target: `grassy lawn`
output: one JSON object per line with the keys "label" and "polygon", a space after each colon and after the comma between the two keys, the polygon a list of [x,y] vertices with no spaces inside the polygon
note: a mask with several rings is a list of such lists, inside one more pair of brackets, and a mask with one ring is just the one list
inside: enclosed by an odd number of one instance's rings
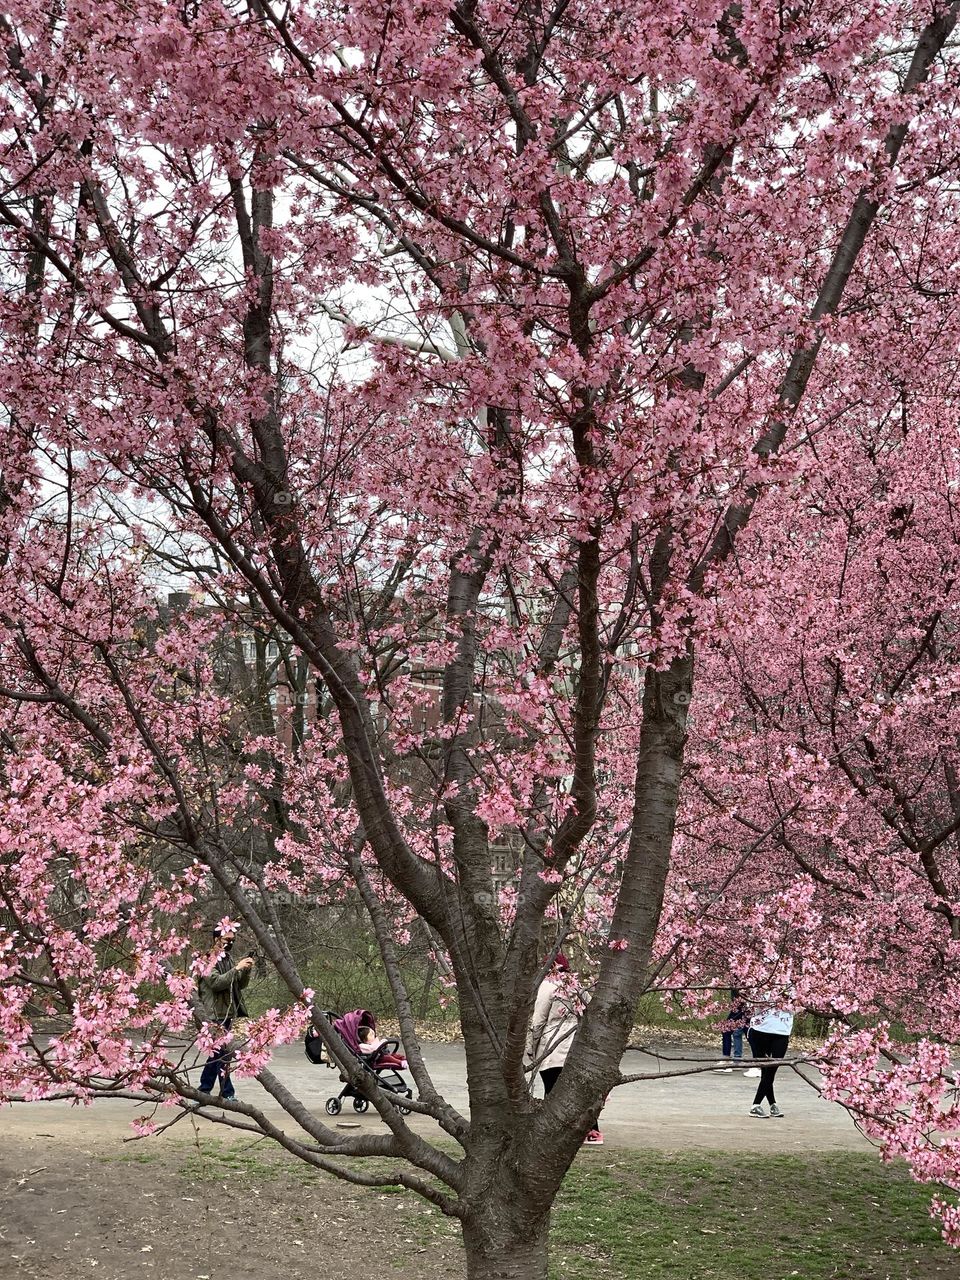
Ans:
{"label": "grassy lawn", "polygon": [[903,1169],[882,1166],[875,1158],[848,1152],[806,1156],[760,1156],[611,1154],[600,1168],[577,1163],[563,1187],[553,1215],[553,1275],[559,1280],[585,1280],[601,1274],[609,1280],[821,1280],[831,1276],[851,1280],[960,1280],[960,1256],[943,1244],[927,1210],[932,1191],[914,1184]]}

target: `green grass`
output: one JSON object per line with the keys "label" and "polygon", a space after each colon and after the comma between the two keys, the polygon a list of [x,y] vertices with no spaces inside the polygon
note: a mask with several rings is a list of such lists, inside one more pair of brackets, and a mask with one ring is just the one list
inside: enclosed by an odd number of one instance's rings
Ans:
{"label": "green grass", "polygon": [[943,1244],[928,1212],[931,1190],[914,1184],[903,1169],[882,1166],[875,1158],[843,1152],[809,1156],[725,1156],[721,1154],[672,1156],[651,1153],[619,1155],[612,1152],[600,1167],[575,1164],[558,1197],[552,1220],[552,1276],[559,1280],[586,1280],[600,1274],[609,1280],[814,1280],[918,1280],[960,1278],[960,1256]]}
{"label": "green grass", "polygon": [[[231,1179],[246,1180],[252,1183],[268,1183],[282,1176],[301,1185],[313,1185],[319,1177],[328,1185],[335,1186],[335,1182],[266,1139],[257,1139],[250,1143],[222,1141],[215,1138],[202,1138],[197,1141],[177,1146],[180,1175],[192,1182],[220,1182]],[[404,1161],[372,1158],[339,1159],[345,1167],[368,1173],[390,1176],[409,1167]],[[381,1195],[405,1195],[404,1189],[398,1185],[384,1185],[371,1193]]]}
{"label": "green grass", "polygon": [[156,1149],[148,1146],[141,1145],[130,1148],[119,1155],[102,1155],[97,1158],[104,1163],[155,1164],[160,1160],[160,1154]]}
{"label": "green grass", "polygon": [[246,1146],[239,1143],[226,1143],[207,1139],[183,1148],[180,1174],[192,1182],[220,1182],[231,1177],[258,1183],[271,1181],[282,1170],[304,1181],[313,1176],[309,1168],[303,1164],[285,1157],[283,1153],[275,1148],[262,1145]]}

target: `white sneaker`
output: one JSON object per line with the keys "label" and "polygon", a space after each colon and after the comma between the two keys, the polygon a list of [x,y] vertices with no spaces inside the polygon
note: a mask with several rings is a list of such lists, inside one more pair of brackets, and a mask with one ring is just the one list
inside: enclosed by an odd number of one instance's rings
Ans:
{"label": "white sneaker", "polygon": [[777,1104],[771,1104],[769,1113],[771,1118],[783,1118],[784,1114]]}
{"label": "white sneaker", "polygon": [[749,1112],[749,1116],[756,1118],[768,1118],[767,1114],[759,1104],[752,1107]]}
{"label": "white sneaker", "polygon": [[753,1067],[749,1068],[743,1073],[745,1077],[759,1077],[761,1074],[760,1069]]}

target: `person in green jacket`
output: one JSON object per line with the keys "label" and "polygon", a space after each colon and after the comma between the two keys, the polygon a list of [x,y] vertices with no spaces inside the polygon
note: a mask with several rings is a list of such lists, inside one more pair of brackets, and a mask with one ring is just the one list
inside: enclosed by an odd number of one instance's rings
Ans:
{"label": "person in green jacket", "polygon": [[[229,1032],[234,1018],[247,1016],[242,993],[249,982],[254,963],[253,957],[247,956],[234,963],[231,956],[233,941],[229,938],[223,945],[223,953],[210,973],[198,979],[197,1005],[199,1013],[204,1022],[217,1023]],[[200,1093],[211,1094],[214,1084],[219,1081],[219,1095],[228,1100],[236,1097],[230,1074],[232,1052],[223,1044],[216,1047],[203,1068],[198,1088]]]}

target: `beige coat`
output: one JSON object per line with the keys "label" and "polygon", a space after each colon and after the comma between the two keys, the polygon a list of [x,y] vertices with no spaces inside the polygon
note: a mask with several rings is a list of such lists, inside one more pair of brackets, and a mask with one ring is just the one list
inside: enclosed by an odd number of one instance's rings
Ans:
{"label": "beige coat", "polygon": [[527,1037],[526,1054],[528,1063],[537,1062],[537,1070],[563,1067],[578,1025],[578,1018],[571,1001],[557,994],[557,987],[553,979],[547,978],[541,982],[537,995],[530,1029]]}

